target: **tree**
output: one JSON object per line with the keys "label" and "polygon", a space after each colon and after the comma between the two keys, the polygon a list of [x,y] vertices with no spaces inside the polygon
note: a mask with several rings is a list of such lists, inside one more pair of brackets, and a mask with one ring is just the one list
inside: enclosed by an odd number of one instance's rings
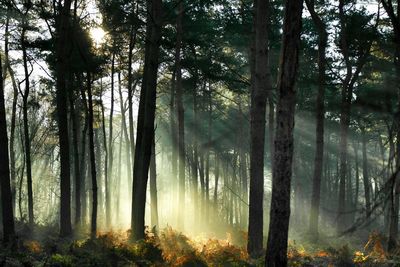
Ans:
{"label": "tree", "polygon": [[150,170],[149,174],[150,178],[150,188],[151,210],[151,223],[152,227],[156,232],[159,228],[158,209],[157,184],[157,178],[156,163],[156,159],[155,140],[152,147],[152,151],[150,163]]}
{"label": "tree", "polygon": [[142,86],[140,96],[137,126],[137,139],[135,150],[135,156],[133,174],[132,207],[131,227],[132,231],[131,236],[132,241],[139,240],[144,238],[145,232],[144,222],[147,182],[151,155],[151,148],[153,144],[154,136],[154,124],[156,104],[156,93],[158,68],[162,21],[162,0],[147,0],[147,17],[145,55],[145,59]]}
{"label": "tree", "polygon": [[280,58],[278,82],[277,86],[279,95],[277,106],[276,126],[274,144],[274,153],[270,218],[268,237],[266,258],[265,262],[266,266],[287,266],[287,254],[288,232],[290,213],[290,199],[292,168],[293,148],[293,138],[294,118],[296,99],[296,94],[295,85],[298,68],[298,62],[300,46],[300,37],[302,25],[302,17],[303,1],[295,1],[285,0],[285,7],[282,45]]}
{"label": "tree", "polygon": [[88,103],[88,114],[89,136],[89,146],[90,166],[90,170],[92,182],[92,203],[91,226],[91,238],[95,238],[97,230],[97,220],[98,198],[98,190],[97,179],[96,164],[95,153],[94,134],[93,123],[94,125],[93,105],[92,82],[91,74],[88,70],[87,77]]}
{"label": "tree", "polygon": [[57,60],[56,73],[56,99],[57,113],[58,133],[60,149],[60,182],[61,186],[60,207],[60,236],[65,237],[70,236],[72,232],[71,221],[71,207],[70,200],[71,196],[70,179],[70,162],[69,141],[67,99],[66,76],[68,66],[70,29],[70,16],[71,0],[65,0],[63,5],[60,4],[59,9],[59,24],[57,29],[58,35],[56,42],[56,56]]}
{"label": "tree", "polygon": [[31,72],[29,72],[28,67],[28,62],[26,33],[28,29],[28,14],[32,5],[29,1],[25,6],[26,8],[22,15],[22,21],[21,44],[21,48],[23,55],[23,59],[24,77],[25,85],[24,92],[21,91],[23,102],[23,116],[24,134],[25,154],[26,166],[28,197],[28,201],[29,227],[32,232],[34,225],[33,199],[32,184],[32,172],[31,149],[31,137],[29,132],[28,119],[28,101],[30,90],[30,76]]}
{"label": "tree", "polygon": [[[183,91],[182,84],[181,54],[182,44],[182,20],[184,12],[183,5],[183,1],[180,0],[178,10],[179,8],[176,26],[176,35],[175,62],[175,74],[176,82],[175,80],[176,92],[176,101],[178,124],[178,151],[179,159],[178,163],[179,179],[179,202],[180,210],[184,210],[185,196],[185,182],[186,160],[185,144],[184,121]],[[180,227],[184,227],[183,216],[179,216],[178,220]]]}
{"label": "tree", "polygon": [[0,176],[1,198],[2,217],[3,231],[3,242],[12,244],[15,240],[14,218],[13,213],[12,195],[10,181],[9,157],[8,150],[7,124],[6,119],[6,113],[4,97],[4,88],[3,71],[3,67],[0,56],[0,150]]}
{"label": "tree", "polygon": [[271,94],[272,85],[271,85],[268,60],[268,24],[269,0],[256,0],[254,3],[254,25],[255,35],[252,54],[252,77],[250,121],[250,134],[251,138],[250,143],[250,178],[249,211],[248,239],[247,250],[252,257],[258,257],[262,255],[263,239],[263,210],[264,188],[264,152],[265,136],[266,106],[267,96]]}
{"label": "tree", "polygon": [[[397,107],[400,111],[400,6],[398,1],[386,0],[382,0],[382,4],[385,10],[389,17],[393,30],[393,42],[395,46],[394,61],[396,76],[396,83],[398,98],[398,102]],[[400,193],[400,183],[398,178],[396,184],[392,190],[392,196],[394,193],[393,201],[391,209],[391,214],[388,243],[388,250],[392,251],[396,248],[398,231],[398,218],[400,203],[399,197]],[[399,169],[400,167],[400,127],[399,123],[400,119],[400,113],[398,110],[396,116],[395,114],[394,120],[397,121],[396,126],[397,134],[396,152],[395,156],[396,168]],[[394,9],[397,3],[397,10]]]}
{"label": "tree", "polygon": [[325,112],[324,107],[326,64],[326,51],[328,36],[325,23],[324,22],[315,10],[315,0],[305,0],[306,4],[312,18],[313,22],[317,29],[318,33],[318,89],[316,101],[316,145],[313,180],[311,206],[309,230],[314,239],[318,237],[318,226],[320,202],[321,182],[323,167],[324,143],[324,126]]}
{"label": "tree", "polygon": [[[376,37],[376,30],[379,20],[379,13],[378,11],[376,24],[373,26],[368,25],[370,18],[365,16],[361,17],[357,12],[346,14],[346,1],[340,0],[339,5],[340,36],[338,45],[344,60],[344,66],[346,73],[341,85],[340,126],[339,159],[339,193],[337,219],[337,231],[340,233],[346,230],[346,224],[345,215],[347,210],[346,205],[346,190],[348,166],[348,137],[351,118],[351,110],[354,88],[363,68],[367,62],[370,56],[370,52],[374,37]],[[361,34],[357,35],[348,31],[357,27],[365,28]],[[357,20],[348,19],[352,16],[360,19]]]}

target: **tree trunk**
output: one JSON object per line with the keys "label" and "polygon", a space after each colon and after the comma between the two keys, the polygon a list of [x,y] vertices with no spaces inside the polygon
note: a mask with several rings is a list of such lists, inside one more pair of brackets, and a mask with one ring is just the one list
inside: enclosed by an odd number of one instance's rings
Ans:
{"label": "tree trunk", "polygon": [[[400,19],[400,6],[398,1],[393,2],[388,0],[383,0],[382,4],[385,10],[388,15],[392,25],[394,34],[394,44],[395,46],[394,63],[396,71],[396,79],[398,99],[398,107],[400,110]],[[399,178],[400,174],[398,174],[396,178],[396,182],[393,186],[392,191],[392,200],[390,214],[391,212],[389,227],[388,249],[389,253],[396,249],[397,245],[399,206],[400,202],[399,198],[400,190],[400,183]],[[400,112],[394,115],[395,124],[397,133],[397,140],[395,156],[395,161],[396,169],[400,168]],[[397,3],[397,10],[395,10],[396,5]]]}
{"label": "tree trunk", "polygon": [[31,147],[31,143],[29,131],[28,118],[28,101],[30,90],[30,80],[29,82],[30,74],[28,68],[28,61],[26,47],[26,39],[25,41],[27,26],[26,16],[28,11],[24,14],[23,23],[23,27],[21,35],[21,46],[23,55],[23,59],[25,88],[23,95],[22,93],[23,101],[23,121],[25,153],[26,169],[27,181],[28,203],[28,209],[29,227],[32,232],[34,225],[33,200],[32,179]]}
{"label": "tree trunk", "polygon": [[155,142],[153,141],[151,158],[150,163],[150,187],[151,209],[151,225],[153,229],[157,232],[159,228],[158,212],[158,208],[157,187],[157,183],[156,162],[156,157]]}
{"label": "tree trunk", "polygon": [[[104,211],[105,219],[105,225],[107,229],[110,225],[109,206],[109,193],[110,187],[109,174],[110,174],[108,169],[109,165],[109,148],[107,144],[106,130],[105,115],[105,110],[102,98],[101,96],[100,102],[101,108],[102,133],[103,139],[103,150],[99,144],[98,147],[99,155],[95,157],[99,160],[97,165],[99,170],[97,174],[100,179],[99,179],[98,183],[100,188],[100,192],[99,196],[101,197],[99,201],[99,206],[101,210],[100,217],[102,217]],[[102,190],[101,169],[101,153],[102,149],[104,152],[104,199],[103,196]],[[102,91],[101,94],[102,95]]]}
{"label": "tree trunk", "polygon": [[193,150],[192,169],[191,171],[193,183],[192,189],[193,193],[194,211],[195,209],[194,217],[194,221],[198,221],[199,214],[198,209],[199,211],[199,205],[198,184],[198,179],[199,181],[198,172],[198,145],[197,136],[196,134],[198,130],[198,113],[197,100],[196,83],[193,89],[193,119],[194,123],[193,128],[194,134],[195,132],[193,139]]}
{"label": "tree trunk", "polygon": [[[182,39],[182,20],[184,11],[182,1],[179,1],[179,11],[176,24],[176,39],[175,58],[176,86],[176,104],[177,108],[178,128],[178,151],[179,159],[178,163],[179,179],[179,209],[184,211],[185,207],[185,174],[186,160],[184,126],[184,114],[183,99],[182,78],[181,61]],[[182,215],[178,215],[178,227],[183,230],[184,224],[184,219]]]}
{"label": "tree trunk", "polygon": [[3,67],[2,69],[1,55],[0,58],[0,177],[1,199],[2,218],[3,232],[3,242],[7,244],[10,243],[14,243],[15,239],[14,219],[13,212],[12,195],[10,181],[9,157],[8,150],[7,124],[6,119],[6,114],[4,92]]}
{"label": "tree trunk", "polygon": [[89,135],[89,149],[91,174],[92,188],[92,202],[91,225],[91,229],[90,231],[92,240],[96,237],[97,225],[97,219],[98,197],[97,179],[96,166],[95,152],[94,137],[94,132],[93,125],[94,121],[93,110],[92,87],[91,73],[89,71],[87,74],[87,79],[88,101],[88,113]]}
{"label": "tree trunk", "polygon": [[216,153],[215,155],[215,176],[214,193],[213,198],[214,212],[213,216],[215,216],[215,218],[218,218],[218,189],[220,173],[220,162],[219,157]]}
{"label": "tree trunk", "polygon": [[156,94],[159,53],[161,36],[162,0],[147,0],[147,9],[148,11],[146,31],[145,60],[142,86],[141,90],[137,124],[137,139],[135,153],[133,180],[132,205],[132,210],[131,227],[132,229],[131,238],[134,241],[145,238],[145,211],[146,193],[151,153],[151,149],[154,139],[154,126],[156,103]]}
{"label": "tree trunk", "polygon": [[106,181],[107,185],[105,190],[106,208],[106,227],[110,227],[111,221],[111,210],[110,195],[110,191],[109,180],[111,180],[112,173],[113,167],[113,161],[114,157],[113,150],[113,124],[114,102],[114,85],[115,63],[115,53],[114,51],[112,55],[111,70],[111,103],[109,120],[109,124],[108,157],[108,172],[106,177]]}
{"label": "tree trunk", "polygon": [[356,211],[358,208],[359,189],[359,162],[358,153],[358,149],[359,143],[358,145],[358,140],[357,140],[353,147],[354,147],[355,163],[355,174],[356,184],[354,200],[354,207]]}
{"label": "tree trunk", "polygon": [[[132,63],[133,59],[133,50],[135,46],[136,40],[137,32],[133,25],[132,24],[130,31],[129,39],[128,64],[128,109],[129,131],[129,142],[130,148],[129,146],[132,164],[134,162],[135,144],[134,134],[133,109],[133,97],[134,93],[133,82]],[[131,177],[129,174],[129,180],[131,183]],[[129,188],[133,188],[130,185]]]}
{"label": "tree trunk", "polygon": [[121,183],[121,179],[122,159],[122,146],[123,138],[121,133],[120,135],[120,142],[118,152],[118,163],[116,187],[115,193],[116,199],[115,197],[116,205],[116,212],[114,213],[115,215],[115,221],[118,222],[120,221],[120,199]]}
{"label": "tree trunk", "polygon": [[367,142],[365,130],[364,128],[361,129],[362,139],[362,145],[363,165],[363,179],[365,198],[366,215],[367,219],[370,216],[371,208],[370,185],[370,183],[368,173],[368,168],[367,147]]}
{"label": "tree trunk", "polygon": [[87,175],[87,168],[88,164],[87,159],[87,134],[89,125],[88,124],[88,108],[87,103],[86,94],[79,75],[77,75],[77,80],[80,87],[81,100],[81,104],[84,110],[83,115],[84,113],[84,125],[81,136],[81,152],[80,169],[81,179],[80,177],[81,199],[81,217],[80,224],[85,225],[87,221],[87,209],[86,182],[89,177]]}
{"label": "tree trunk", "polygon": [[313,22],[318,30],[318,89],[316,101],[316,146],[314,164],[314,169],[312,191],[310,214],[310,220],[309,229],[310,233],[314,238],[318,238],[318,226],[320,202],[321,182],[323,171],[324,140],[324,128],[325,110],[324,106],[325,88],[326,52],[327,42],[327,37],[326,26],[314,8],[314,0],[306,0],[307,7],[312,17]]}
{"label": "tree trunk", "polygon": [[203,149],[200,149],[199,156],[199,177],[201,190],[200,203],[200,208],[201,220],[205,219],[204,218],[205,208],[205,177],[204,158],[204,153]]}
{"label": "tree trunk", "polygon": [[272,85],[271,87],[268,53],[269,0],[254,0],[254,6],[255,10],[254,15],[254,25],[255,35],[252,54],[253,63],[251,96],[250,121],[250,181],[249,204],[249,215],[248,236],[247,251],[252,258],[257,258],[262,255],[263,241],[263,210],[264,188],[264,157],[265,135],[266,111],[266,106],[267,96],[271,94]]}
{"label": "tree trunk", "polygon": [[346,204],[345,200],[346,192],[346,183],[347,161],[347,155],[348,133],[350,122],[351,101],[352,95],[352,86],[350,86],[350,82],[352,75],[352,65],[350,64],[348,47],[347,34],[346,36],[347,30],[344,9],[344,0],[340,0],[339,7],[339,17],[341,26],[340,37],[341,35],[340,44],[340,48],[346,63],[346,76],[342,85],[342,93],[340,121],[340,132],[339,155],[339,195],[337,221],[337,232],[343,232],[346,226],[345,214],[346,210]]}
{"label": "tree trunk", "polygon": [[79,124],[76,112],[75,105],[75,101],[71,93],[69,96],[70,108],[71,117],[72,123],[72,135],[73,151],[74,169],[74,173],[75,201],[75,227],[79,226],[81,219],[81,175],[80,171],[81,171],[79,162],[80,158],[79,156],[78,139],[78,132]]}
{"label": "tree trunk", "polygon": [[287,256],[288,230],[290,214],[290,198],[292,169],[294,117],[296,100],[295,84],[298,67],[298,63],[300,42],[300,36],[302,25],[302,15],[303,1],[297,1],[285,0],[285,14],[281,55],[277,88],[279,93],[277,108],[276,127],[275,138],[271,202],[270,219],[265,266],[273,267],[278,266],[287,266]]}
{"label": "tree trunk", "polygon": [[67,97],[66,80],[65,76],[68,69],[68,59],[69,55],[67,53],[69,47],[68,43],[70,31],[69,20],[71,4],[71,0],[65,0],[63,6],[60,6],[60,13],[58,33],[58,38],[56,44],[56,61],[57,65],[56,72],[56,98],[58,131],[60,147],[60,190],[61,194],[60,199],[60,236],[65,237],[70,236],[72,232],[71,221],[71,205],[70,200],[71,196],[70,179],[70,160],[68,128],[67,103],[68,99]]}
{"label": "tree trunk", "polygon": [[15,141],[16,119],[16,114],[18,98],[18,89],[13,70],[12,70],[9,58],[9,24],[11,13],[11,9],[9,6],[7,10],[7,15],[5,27],[4,53],[5,55],[5,70],[7,70],[10,76],[12,83],[13,91],[12,110],[11,114],[10,137],[10,169],[11,187],[13,206],[13,210],[15,214],[16,201],[15,196],[16,198],[16,169],[15,146]]}
{"label": "tree trunk", "polygon": [[126,163],[127,170],[128,184],[129,190],[128,188],[128,193],[130,193],[132,188],[131,187],[132,184],[130,183],[132,175],[132,165],[130,153],[130,142],[128,134],[128,129],[126,124],[125,107],[123,103],[122,89],[121,78],[121,74],[122,73],[118,72],[119,89],[119,93],[121,114],[122,125],[121,126],[122,133],[124,137],[125,141],[125,145]]}

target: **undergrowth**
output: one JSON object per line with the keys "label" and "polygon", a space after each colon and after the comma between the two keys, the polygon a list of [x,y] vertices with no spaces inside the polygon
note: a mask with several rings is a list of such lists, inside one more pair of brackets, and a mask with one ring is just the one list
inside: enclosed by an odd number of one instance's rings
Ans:
{"label": "undergrowth", "polygon": [[[230,236],[225,239],[203,238],[192,239],[185,235],[168,227],[156,234],[148,232],[145,239],[134,243],[129,242],[129,232],[111,232],[99,233],[95,239],[76,238],[75,240],[62,239],[56,238],[54,233],[39,239],[30,239],[26,235],[18,241],[18,249],[13,250],[5,248],[0,251],[0,266],[54,266],[58,267],[79,266],[171,266],[201,267],[206,266],[264,266],[263,259],[250,260],[244,245],[234,245]],[[377,232],[372,232],[364,248],[360,250],[356,250],[347,245],[336,247],[327,247],[323,249],[314,248],[306,243],[300,244],[290,240],[288,251],[289,266],[341,266],[400,266],[400,253],[388,254],[384,248],[385,238]]]}

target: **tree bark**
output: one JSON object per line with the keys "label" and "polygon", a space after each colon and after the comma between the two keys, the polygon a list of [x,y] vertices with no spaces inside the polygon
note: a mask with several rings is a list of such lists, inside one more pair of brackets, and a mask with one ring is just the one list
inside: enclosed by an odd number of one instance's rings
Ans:
{"label": "tree bark", "polygon": [[274,145],[274,154],[271,205],[270,214],[270,221],[265,266],[271,267],[280,266],[287,266],[288,229],[290,214],[290,199],[292,168],[293,150],[293,140],[294,118],[296,99],[296,94],[295,85],[298,66],[298,62],[300,46],[300,37],[302,25],[302,18],[303,0],[297,1],[286,0],[285,5],[283,37],[278,80],[277,86],[279,95],[277,107],[276,127]]}

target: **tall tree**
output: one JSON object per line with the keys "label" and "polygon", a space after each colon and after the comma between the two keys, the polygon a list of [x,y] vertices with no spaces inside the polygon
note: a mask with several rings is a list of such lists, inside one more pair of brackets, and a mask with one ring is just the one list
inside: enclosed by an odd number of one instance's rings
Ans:
{"label": "tall tree", "polygon": [[366,216],[369,217],[370,215],[371,207],[370,186],[370,181],[368,173],[368,166],[367,149],[367,145],[368,141],[367,140],[366,131],[364,127],[361,127],[362,147],[362,156],[363,168],[363,180],[364,188],[365,200]]}
{"label": "tall tree", "polygon": [[139,240],[145,238],[145,213],[146,193],[151,153],[151,148],[153,144],[154,136],[154,125],[156,105],[156,97],[157,79],[162,21],[162,0],[147,0],[147,17],[145,55],[144,71],[140,98],[137,125],[137,139],[135,150],[135,155],[133,177],[132,206],[131,223],[132,232],[131,237],[132,240]]}
{"label": "tall tree", "polygon": [[313,22],[317,29],[318,33],[318,89],[316,101],[316,147],[314,163],[314,167],[312,191],[311,201],[310,220],[309,229],[310,233],[314,238],[318,238],[318,226],[320,202],[321,183],[323,167],[324,143],[324,128],[325,110],[324,106],[326,65],[326,52],[328,37],[325,24],[320,15],[315,10],[315,0],[305,0],[306,4],[312,18]]}
{"label": "tall tree", "polygon": [[61,194],[60,199],[60,235],[63,237],[70,236],[72,232],[71,221],[71,205],[70,200],[71,196],[70,179],[70,161],[69,140],[67,99],[66,74],[68,70],[68,59],[70,51],[69,47],[70,29],[70,18],[71,0],[65,0],[63,5],[59,4],[59,14],[57,31],[58,33],[56,41],[56,98],[58,133],[60,148],[60,190]]}
{"label": "tall tree", "polygon": [[296,99],[296,92],[295,85],[298,68],[298,62],[300,46],[300,37],[302,26],[302,18],[303,0],[297,1],[285,0],[283,35],[282,45],[280,58],[278,82],[277,86],[279,95],[277,106],[276,126],[274,144],[274,153],[270,218],[265,266],[273,267],[278,266],[287,266],[287,256],[288,232],[290,213],[290,200],[293,152],[293,140],[294,118]]}
{"label": "tall tree", "polygon": [[24,78],[25,85],[24,92],[21,91],[23,103],[23,120],[24,136],[26,169],[27,181],[28,203],[28,210],[29,226],[31,231],[33,230],[34,224],[33,202],[32,177],[32,171],[31,148],[31,137],[29,132],[28,117],[28,102],[30,91],[30,74],[28,67],[27,43],[26,36],[28,28],[28,14],[32,4],[29,0],[25,6],[26,8],[22,15],[21,48],[23,56],[23,60]]}
{"label": "tall tree", "polygon": [[14,218],[13,213],[12,195],[10,181],[9,157],[8,150],[7,124],[6,119],[6,114],[4,92],[4,86],[2,61],[0,56],[0,150],[0,176],[1,198],[2,219],[3,229],[3,241],[6,243],[14,242],[15,240]]}
{"label": "tall tree", "polygon": [[[111,70],[111,102],[109,120],[109,124],[108,157],[108,162],[109,166],[108,167],[107,182],[109,185],[109,181],[111,181],[112,172],[113,168],[113,161],[114,157],[113,148],[113,124],[114,102],[114,86],[115,64],[115,41],[112,48],[113,49],[112,53]],[[108,187],[107,186],[106,191],[106,226],[109,227],[111,222],[111,211],[110,192],[110,188]]]}
{"label": "tall tree", "polygon": [[93,108],[92,80],[90,71],[88,71],[87,76],[88,103],[88,114],[89,136],[89,145],[90,167],[90,174],[92,181],[92,202],[91,225],[91,238],[95,238],[97,229],[97,220],[98,198],[98,188],[97,181],[96,162],[95,155],[94,132],[93,125],[94,121]]}
{"label": "tall tree", "polygon": [[[186,160],[185,144],[184,123],[184,112],[183,99],[182,76],[181,58],[182,42],[182,33],[183,35],[182,22],[184,13],[183,5],[183,1],[179,1],[178,9],[178,13],[176,25],[176,36],[175,61],[175,76],[176,80],[175,84],[176,88],[176,101],[178,124],[178,151],[179,159],[178,163],[179,179],[179,209],[184,211],[185,197],[185,182]],[[178,220],[178,224],[181,229],[184,225],[183,216],[179,215]]]}
{"label": "tall tree", "polygon": [[266,111],[266,106],[267,96],[271,94],[272,84],[271,86],[268,57],[268,28],[269,0],[254,0],[254,28],[255,34],[252,55],[253,64],[251,78],[252,82],[251,95],[250,124],[250,180],[249,211],[248,238],[247,251],[253,257],[258,257],[262,255],[263,241],[263,210],[264,188],[264,157],[265,135]]}
{"label": "tall tree", "polygon": [[[393,0],[382,0],[382,4],[385,10],[389,17],[393,30],[393,42],[395,46],[394,61],[395,68],[396,74],[396,82],[397,88],[398,102],[397,106],[398,110],[394,118],[396,129],[397,141],[395,158],[396,168],[399,169],[400,167],[400,111],[399,113],[400,107],[400,8],[399,1]],[[399,218],[398,220],[400,203],[399,197],[400,195],[400,183],[399,179],[395,179],[397,180],[396,184],[392,190],[394,190],[392,199],[394,200],[391,206],[390,213],[391,213],[390,220],[389,232],[388,245],[388,250],[392,251],[396,248],[397,244],[398,226]]]}
{"label": "tall tree", "polygon": [[4,42],[5,67],[6,71],[4,74],[4,78],[7,72],[9,73],[12,82],[13,92],[12,109],[11,114],[10,137],[10,149],[9,147],[10,153],[10,167],[11,183],[11,187],[13,202],[13,211],[15,212],[16,179],[16,150],[15,145],[16,119],[18,96],[18,88],[14,72],[11,66],[9,56],[9,41],[10,33],[9,29],[10,23],[10,19],[12,11],[11,4],[7,8],[7,14],[5,27]]}
{"label": "tall tree", "polygon": [[[379,21],[379,11],[378,11],[376,23],[373,30],[368,24],[369,18],[367,22],[360,20],[364,25],[351,25],[355,20],[349,19],[350,15],[345,12],[350,10],[346,9],[347,1],[339,0],[339,13],[340,31],[339,48],[343,58],[345,70],[345,76],[342,81],[340,113],[340,130],[339,153],[339,193],[337,219],[337,232],[343,232],[346,227],[346,220],[344,219],[346,212],[346,190],[348,167],[348,138],[351,115],[351,110],[354,88],[363,68],[367,62],[369,57],[372,44],[373,36]],[[351,36],[349,30],[352,29],[348,26],[356,26],[365,28],[363,34]],[[359,39],[358,42],[354,42],[355,39]]]}

